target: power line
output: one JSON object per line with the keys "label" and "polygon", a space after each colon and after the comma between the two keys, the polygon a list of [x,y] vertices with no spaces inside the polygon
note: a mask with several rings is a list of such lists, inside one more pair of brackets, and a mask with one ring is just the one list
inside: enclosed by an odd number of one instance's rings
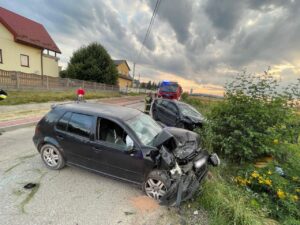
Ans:
{"label": "power line", "polygon": [[147,30],[146,34],[142,43],[142,45],[137,58],[136,61],[140,56],[144,46],[147,39],[150,34],[154,21],[155,18],[158,10],[158,8],[160,4],[161,0],[157,0],[152,16]]}
{"label": "power line", "polygon": [[139,58],[140,56],[146,41],[151,31],[154,21],[155,18],[158,10],[158,8],[160,4],[161,0],[157,0],[155,7],[153,11],[153,12],[149,25],[147,29],[146,34],[143,40],[142,45],[139,52],[138,53],[136,58],[134,62],[133,63],[133,79],[134,81],[135,73],[135,68],[136,62]]}

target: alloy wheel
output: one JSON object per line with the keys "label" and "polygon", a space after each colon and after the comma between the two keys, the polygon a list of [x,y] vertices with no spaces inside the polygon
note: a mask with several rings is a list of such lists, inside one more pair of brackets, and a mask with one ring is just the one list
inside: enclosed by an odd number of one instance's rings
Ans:
{"label": "alloy wheel", "polygon": [[56,167],[57,166],[59,162],[59,158],[60,156],[58,150],[50,146],[46,148],[43,152],[43,158],[45,162],[46,162],[48,166],[52,167]]}
{"label": "alloy wheel", "polygon": [[159,201],[165,194],[167,190],[167,189],[165,185],[162,181],[156,179],[150,178],[149,178],[145,184],[145,191],[148,196],[154,199]]}

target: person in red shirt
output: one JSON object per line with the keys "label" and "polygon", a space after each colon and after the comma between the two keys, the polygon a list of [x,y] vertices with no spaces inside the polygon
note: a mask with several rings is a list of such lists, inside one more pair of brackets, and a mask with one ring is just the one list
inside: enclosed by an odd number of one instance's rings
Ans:
{"label": "person in red shirt", "polygon": [[77,89],[77,101],[83,101],[84,100],[85,90],[81,87]]}

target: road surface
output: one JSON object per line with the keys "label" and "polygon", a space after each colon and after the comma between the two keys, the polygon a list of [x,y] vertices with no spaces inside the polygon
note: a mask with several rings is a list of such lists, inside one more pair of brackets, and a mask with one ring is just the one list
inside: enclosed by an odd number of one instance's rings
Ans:
{"label": "road surface", "polygon": [[[33,144],[32,139],[34,132],[34,127],[27,127],[3,133],[0,138],[0,225],[21,225],[25,224],[42,225],[78,225],[101,224],[105,225],[116,224],[154,225],[159,224],[178,224],[178,217],[173,211],[165,207],[160,206],[149,198],[145,196],[139,187],[126,183],[99,175],[82,169],[71,167],[66,167],[60,171],[53,171],[46,168],[43,163]],[[29,190],[22,188],[25,184],[33,182],[39,186]],[[142,102],[138,102],[127,106],[142,110],[144,106]]]}

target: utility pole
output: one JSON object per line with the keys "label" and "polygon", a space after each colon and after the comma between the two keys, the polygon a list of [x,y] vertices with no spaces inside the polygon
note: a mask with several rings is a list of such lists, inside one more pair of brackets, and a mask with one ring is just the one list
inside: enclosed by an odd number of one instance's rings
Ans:
{"label": "utility pole", "polygon": [[135,64],[137,63],[133,62],[133,84],[134,84],[135,70]]}

